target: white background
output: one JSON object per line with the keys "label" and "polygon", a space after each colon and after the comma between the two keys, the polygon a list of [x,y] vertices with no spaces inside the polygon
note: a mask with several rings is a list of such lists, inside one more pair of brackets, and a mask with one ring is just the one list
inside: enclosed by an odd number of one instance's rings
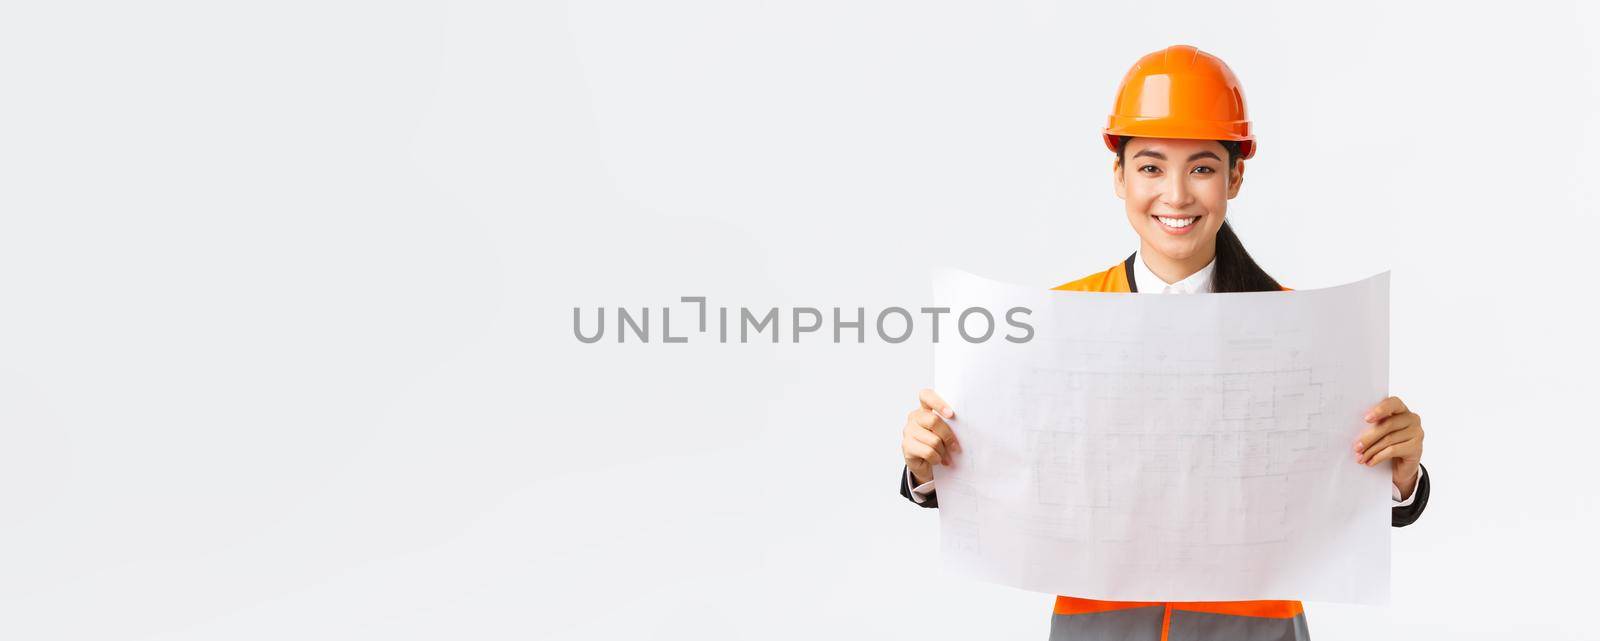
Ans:
{"label": "white background", "polygon": [[506,2],[9,3],[0,12],[0,637],[22,639],[180,639],[1045,638],[1050,597],[948,578],[938,567],[936,515],[896,496],[900,423],[932,371],[929,344],[579,344],[570,331],[573,306],[661,306],[695,294],[725,306],[914,306],[929,303],[928,270],[943,265],[1044,288],[1110,266],[1135,248],[1099,137],[1118,80],[1139,55],[1182,41],[1223,57],[1242,79],[1261,145],[1229,214],[1258,261],[1294,288],[1327,286],[1393,269],[1393,389],[1424,416],[1435,495],[1420,523],[1394,532],[1393,607],[1307,606],[1318,639],[1575,638],[1590,633],[1596,559],[1594,262],[1600,158],[1600,15],[1577,3],[1297,5],[852,1],[832,2]]}

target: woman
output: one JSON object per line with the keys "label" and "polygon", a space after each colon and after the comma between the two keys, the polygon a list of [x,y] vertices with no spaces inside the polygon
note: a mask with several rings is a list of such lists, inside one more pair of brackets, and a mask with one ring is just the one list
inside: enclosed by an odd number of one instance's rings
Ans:
{"label": "woman", "polygon": [[[1124,200],[1127,218],[1141,239],[1138,251],[1110,269],[1058,286],[1055,290],[1157,293],[1276,291],[1283,288],[1254,262],[1226,221],[1227,201],[1237,195],[1243,180],[1244,163],[1255,151],[1242,92],[1234,75],[1220,59],[1183,44],[1144,56],[1125,76],[1103,140],[1117,156],[1113,166],[1116,196]],[[1051,640],[1172,639],[1306,639],[1310,637],[1300,601],[1172,602],[1113,602],[1058,596],[1052,620]],[[1423,434],[1420,418],[1395,396],[1373,405],[1364,418],[1369,425],[1352,445],[1353,464],[1390,466],[1394,487],[1392,525],[1400,528],[1418,519],[1426,504],[1429,486],[1421,461]],[[901,480],[901,495],[925,507],[937,507],[933,468],[961,449],[959,440],[945,421],[956,413],[934,390],[924,390],[904,425],[902,449],[906,467]]]}

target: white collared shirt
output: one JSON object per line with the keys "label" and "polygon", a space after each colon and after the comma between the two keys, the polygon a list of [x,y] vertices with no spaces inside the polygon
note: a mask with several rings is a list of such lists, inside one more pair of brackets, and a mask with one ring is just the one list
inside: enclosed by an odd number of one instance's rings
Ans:
{"label": "white collared shirt", "polygon": [[1199,270],[1176,283],[1167,283],[1152,272],[1143,259],[1142,253],[1137,253],[1133,261],[1134,273],[1130,275],[1139,293],[1160,293],[1173,294],[1212,293],[1212,284],[1215,265],[1215,258]]}
{"label": "white collared shirt", "polygon": [[[1141,255],[1136,254],[1133,261],[1134,273],[1129,275],[1139,293],[1162,294],[1178,294],[1211,293],[1215,266],[1215,258],[1205,266],[1194,273],[1175,283],[1168,283],[1154,274],[1145,263]],[[1401,500],[1402,492],[1398,486],[1392,485],[1392,497],[1395,507],[1409,506],[1414,501],[1421,476],[1420,472],[1410,494],[1405,500]],[[935,481],[931,480],[912,489],[912,499],[919,504],[925,502],[928,494],[935,490]],[[908,468],[906,482],[908,486],[914,482]]]}

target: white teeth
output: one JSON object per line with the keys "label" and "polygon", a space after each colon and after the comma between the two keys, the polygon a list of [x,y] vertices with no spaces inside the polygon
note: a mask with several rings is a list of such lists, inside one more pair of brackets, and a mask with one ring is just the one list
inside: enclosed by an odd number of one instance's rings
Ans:
{"label": "white teeth", "polygon": [[1183,228],[1192,224],[1198,218],[1173,218],[1161,217],[1157,216],[1158,220],[1169,227],[1178,228]]}

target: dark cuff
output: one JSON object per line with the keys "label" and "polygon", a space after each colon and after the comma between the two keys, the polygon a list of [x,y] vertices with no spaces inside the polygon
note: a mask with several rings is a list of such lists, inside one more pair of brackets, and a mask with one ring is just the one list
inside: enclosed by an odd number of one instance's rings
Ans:
{"label": "dark cuff", "polygon": [[1428,501],[1430,489],[1430,480],[1425,467],[1419,465],[1419,473],[1420,477],[1415,492],[1414,499],[1410,505],[1392,508],[1391,521],[1393,527],[1403,527],[1414,523],[1422,514]]}
{"label": "dark cuff", "polygon": [[938,508],[936,491],[928,493],[924,502],[920,503],[916,502],[911,493],[910,476],[907,469],[903,467],[900,477],[900,492],[903,497],[921,507],[928,508]]}

